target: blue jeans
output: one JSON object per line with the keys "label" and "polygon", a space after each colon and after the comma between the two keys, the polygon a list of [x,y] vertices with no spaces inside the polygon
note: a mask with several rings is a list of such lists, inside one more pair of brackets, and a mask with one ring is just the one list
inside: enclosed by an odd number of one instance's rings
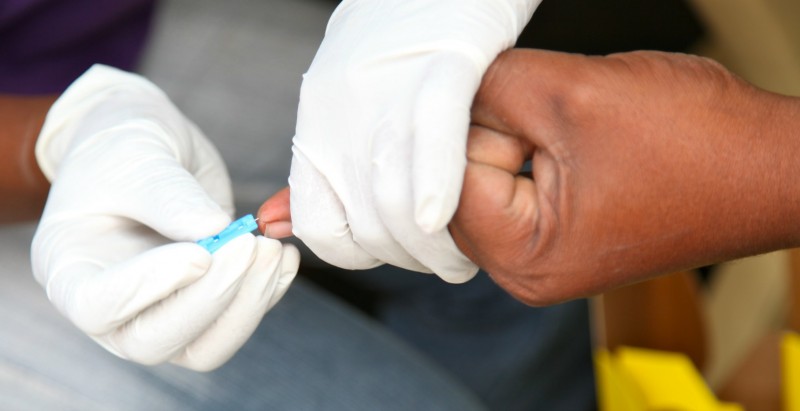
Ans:
{"label": "blue jeans", "polygon": [[391,267],[382,267],[366,272],[345,272],[340,274],[353,283],[363,285],[378,296],[374,310],[377,318],[405,341],[443,366],[480,397],[490,409],[508,411],[521,410],[584,411],[595,409],[594,377],[589,330],[589,310],[586,300],[578,300],[548,307],[529,307],[517,301],[498,286],[482,270],[472,281],[459,285],[448,284],[431,275],[415,274]]}
{"label": "blue jeans", "polygon": [[388,332],[381,326],[302,280],[297,281],[279,304],[269,312],[252,338],[228,363],[213,372],[198,373],[170,365],[144,367],[119,359],[101,348],[56,312],[32,277],[28,260],[28,249],[33,228],[29,226],[0,226],[0,361],[0,409],[5,410],[401,410],[475,410],[484,408],[474,395],[438,366]]}

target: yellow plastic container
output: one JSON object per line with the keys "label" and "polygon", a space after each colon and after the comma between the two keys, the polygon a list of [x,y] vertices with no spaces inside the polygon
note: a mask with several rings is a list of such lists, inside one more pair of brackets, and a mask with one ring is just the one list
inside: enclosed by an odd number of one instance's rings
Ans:
{"label": "yellow plastic container", "polygon": [[800,334],[788,332],[783,337],[781,346],[782,360],[782,380],[783,406],[785,411],[800,411]]}
{"label": "yellow plastic container", "polygon": [[615,354],[603,349],[598,350],[595,354],[600,411],[744,411],[739,405],[719,402],[689,358],[685,354],[629,347],[620,347]]}

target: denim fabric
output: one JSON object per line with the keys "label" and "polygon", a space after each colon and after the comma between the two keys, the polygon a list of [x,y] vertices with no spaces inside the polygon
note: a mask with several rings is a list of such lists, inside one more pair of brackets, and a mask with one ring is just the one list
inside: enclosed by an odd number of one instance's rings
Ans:
{"label": "denim fabric", "polygon": [[393,267],[382,267],[366,272],[342,273],[348,281],[365,286],[375,294],[374,310],[378,319],[405,341],[443,366],[471,389],[493,410],[514,411],[519,410],[586,411],[595,409],[594,375],[589,330],[589,311],[586,300],[578,300],[548,307],[529,307],[514,299],[497,285],[482,270],[473,280],[461,285],[446,284],[434,276],[410,273]]}
{"label": "denim fabric", "polygon": [[168,365],[145,367],[122,360],[105,351],[73,326],[51,306],[42,289],[33,279],[27,257],[33,226],[25,225],[0,227],[0,332],[0,410],[7,410],[311,410],[483,410],[473,394],[451,378],[449,374],[371,320],[301,280],[294,284],[285,297],[265,318],[255,334],[231,361],[213,372],[199,373]]}

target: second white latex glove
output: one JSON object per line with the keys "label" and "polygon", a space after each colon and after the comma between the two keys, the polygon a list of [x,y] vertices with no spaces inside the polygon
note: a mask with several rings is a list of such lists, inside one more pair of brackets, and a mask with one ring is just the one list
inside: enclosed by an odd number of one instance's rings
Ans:
{"label": "second white latex glove", "polygon": [[421,272],[434,272],[448,282],[463,282],[473,277],[478,268],[459,251],[446,228],[458,204],[466,161],[466,144],[472,100],[486,69],[500,52],[512,46],[540,0],[344,0],[331,17],[323,43],[303,80],[290,179],[292,220],[295,235],[323,260],[346,269],[363,269],[386,263]]}
{"label": "second white latex glove", "polygon": [[169,361],[196,370],[211,370],[228,360],[251,335],[267,310],[282,297],[296,273],[300,258],[295,247],[249,234],[238,237],[212,255],[193,242],[226,228],[233,210],[230,183],[223,161],[209,140],[174,107],[158,87],[141,77],[104,66],[95,66],[76,81],[50,109],[37,144],[37,161],[53,185],[32,246],[32,265],[36,279],[44,286],[52,303],[83,331],[115,355],[140,363],[153,364]]}

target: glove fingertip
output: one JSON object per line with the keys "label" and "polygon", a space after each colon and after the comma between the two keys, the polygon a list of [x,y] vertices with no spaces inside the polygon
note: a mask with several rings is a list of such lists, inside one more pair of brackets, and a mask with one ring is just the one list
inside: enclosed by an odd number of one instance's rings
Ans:
{"label": "glove fingertip", "polygon": [[453,284],[461,284],[466,282],[470,280],[475,277],[480,268],[473,264],[472,263],[469,267],[465,267],[462,269],[449,272],[443,272],[441,273],[437,272],[437,275],[441,278],[446,282]]}
{"label": "glove fingertip", "polygon": [[[466,164],[465,159],[451,157],[440,160],[441,168],[434,178],[425,178],[426,174],[430,176],[431,172],[426,171],[426,158],[417,158],[414,165],[415,170],[414,179],[414,218],[417,225],[429,235],[445,228],[455,214],[460,198]],[[434,158],[427,158],[427,162],[435,162]],[[436,151],[445,151],[451,148],[443,148]],[[423,157],[417,153],[418,157]]]}
{"label": "glove fingertip", "polygon": [[274,288],[271,305],[273,305],[283,298],[297,274],[300,258],[300,253],[294,245],[288,244],[284,244],[283,246],[281,263],[278,274],[279,276]]}
{"label": "glove fingertip", "polygon": [[472,67],[470,59],[458,58],[448,58],[437,62],[435,68],[430,75],[429,86],[422,89],[418,99],[419,103],[414,110],[414,132],[416,136],[412,160],[412,172],[414,195],[414,216],[416,224],[428,234],[441,230],[447,225],[454,214],[457,207],[467,161],[466,156],[466,145],[471,117],[471,104],[480,83],[483,72],[476,67],[473,71],[464,68]]}
{"label": "glove fingertip", "polygon": [[300,259],[300,253],[296,246],[292,244],[283,244],[282,247],[283,254],[281,264],[281,272],[283,275],[290,274],[293,276],[297,273],[299,267]]}
{"label": "glove fingertip", "polygon": [[279,278],[277,290],[285,289],[293,280],[297,273],[301,257],[298,248],[292,244],[283,244],[276,240],[270,239],[263,237],[259,237],[260,241],[267,243],[268,253],[280,260],[274,271]]}
{"label": "glove fingertip", "polygon": [[187,285],[203,276],[208,270],[212,262],[212,258],[206,249],[194,243],[176,243],[162,246],[159,251],[169,255],[170,260],[166,260],[167,264],[171,264],[175,267],[168,272],[182,273],[182,281],[175,285],[179,287]]}
{"label": "glove fingertip", "polygon": [[204,355],[200,356],[194,355],[186,350],[184,352],[169,361],[171,363],[196,372],[210,372],[222,366],[232,355],[228,356],[212,356]]}
{"label": "glove fingertip", "polygon": [[415,204],[415,221],[420,228],[427,234],[431,234],[444,228],[449,222],[453,213],[446,212],[441,204],[447,200],[444,198],[437,198],[433,196],[426,196]]}

